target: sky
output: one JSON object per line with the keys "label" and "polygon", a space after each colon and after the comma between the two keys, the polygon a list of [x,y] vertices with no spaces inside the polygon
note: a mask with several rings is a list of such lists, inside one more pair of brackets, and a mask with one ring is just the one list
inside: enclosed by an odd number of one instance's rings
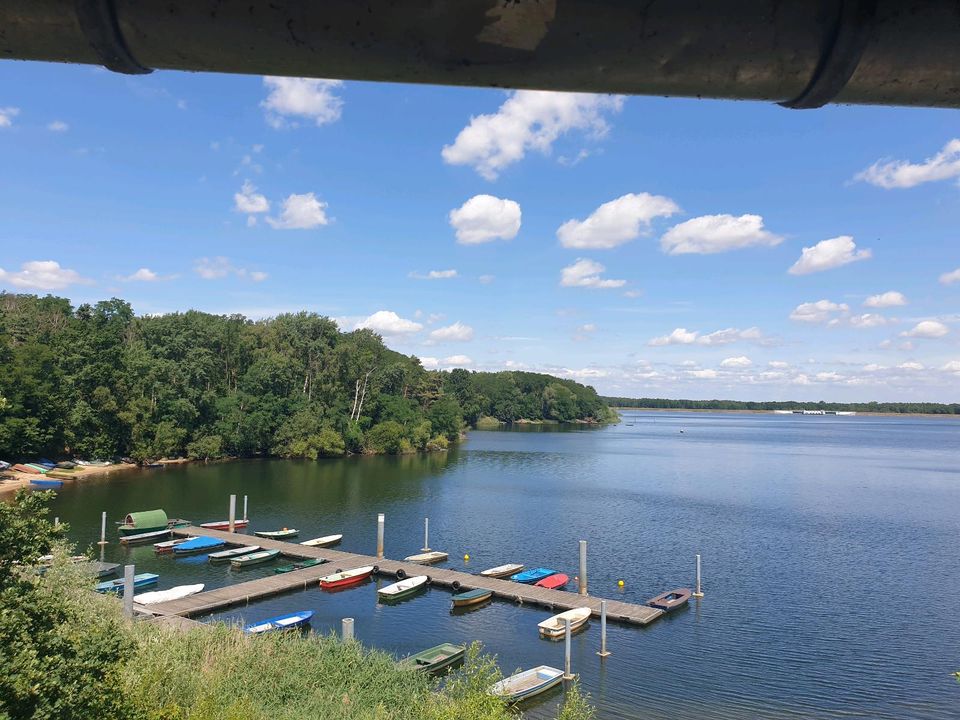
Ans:
{"label": "sky", "polygon": [[768,103],[632,97],[168,72],[133,78],[92,67],[6,61],[0,63],[0,290],[66,296],[76,304],[120,296],[142,315],[197,310],[259,319],[303,309],[330,316],[345,330],[369,326],[397,351],[418,356],[426,368],[525,369],[576,379],[610,395],[763,400],[960,401],[960,116],[952,110],[842,106],[794,112]]}

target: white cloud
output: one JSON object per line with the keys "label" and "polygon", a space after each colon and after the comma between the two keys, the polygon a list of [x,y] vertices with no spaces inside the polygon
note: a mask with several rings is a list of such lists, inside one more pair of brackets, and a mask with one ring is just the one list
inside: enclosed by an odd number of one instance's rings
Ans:
{"label": "white cloud", "polygon": [[13,118],[20,114],[20,109],[16,107],[0,107],[0,128],[10,128],[13,124]]}
{"label": "white cloud", "polygon": [[902,160],[890,160],[878,161],[855,176],[855,180],[860,180],[885,189],[908,188],[924,183],[949,179],[960,175],[960,139],[952,139],[936,154],[920,163],[912,163]]}
{"label": "white cloud", "polygon": [[266,99],[260,103],[265,110],[267,123],[276,129],[291,127],[297,127],[297,123],[288,119],[292,117],[308,119],[318,126],[334,122],[340,118],[344,101],[332,92],[343,85],[342,81],[324,79],[271,77],[263,77],[264,84],[270,91]]}
{"label": "white cloud", "polygon": [[268,212],[270,208],[269,202],[265,196],[256,192],[256,188],[249,180],[245,180],[240,191],[234,194],[235,210],[238,212],[251,214]]}
{"label": "white cloud", "polygon": [[900,333],[902,337],[914,338],[933,339],[939,338],[944,336],[949,333],[949,328],[944,324],[938,321],[932,320],[925,320],[917,323],[911,330]]}
{"label": "white cloud", "polygon": [[447,270],[432,270],[425,273],[414,271],[410,272],[407,276],[413,279],[424,280],[447,279],[457,278],[458,274],[457,270],[453,269],[449,269]]}
{"label": "white cloud", "polygon": [[886,366],[874,363],[866,364],[862,369],[867,372],[879,372],[887,369]]}
{"label": "white cloud", "polygon": [[960,267],[952,271],[944,273],[940,275],[939,280],[940,283],[946,285],[952,284],[960,281]]}
{"label": "white cloud", "polygon": [[369,329],[384,336],[394,336],[411,334],[419,331],[423,328],[422,324],[402,318],[393,311],[380,310],[355,324],[355,329]]}
{"label": "white cloud", "polygon": [[722,361],[721,360],[720,366],[726,368],[743,368],[750,367],[753,363],[748,357],[744,356],[728,357]]}
{"label": "white cloud", "polygon": [[849,321],[852,326],[865,329],[886,325],[889,321],[888,317],[874,313],[866,313],[864,314],[850,317]]}
{"label": "white cloud", "polygon": [[858,250],[852,236],[839,236],[834,238],[821,241],[814,246],[803,248],[801,256],[794,265],[789,268],[788,273],[795,275],[803,275],[833,269],[854,262],[868,259],[873,256],[870,249]]}
{"label": "white cloud", "polygon": [[442,365],[450,367],[459,367],[474,364],[471,358],[465,355],[459,354],[461,355],[454,355],[447,357],[440,361]]}
{"label": "white cloud", "polygon": [[468,199],[461,207],[450,211],[449,222],[456,232],[457,242],[466,245],[479,244],[499,239],[512,240],[518,233],[521,226],[521,207],[516,201],[500,198],[486,194],[479,194]]}
{"label": "white cloud", "polygon": [[897,366],[899,369],[915,371],[920,371],[925,369],[925,366],[921,363],[913,361],[909,361],[900,364]]}
{"label": "white cloud", "polygon": [[203,257],[194,262],[194,271],[201,279],[212,280],[222,279],[230,275],[238,278],[251,280],[255,282],[261,282],[269,276],[266,272],[237,267],[230,262],[228,258],[221,256],[211,258]]}
{"label": "white cloud", "polygon": [[844,379],[844,376],[836,372],[829,371],[831,372],[818,372],[815,376],[816,380],[820,382],[835,382]]}
{"label": "white cloud", "polygon": [[700,379],[714,379],[719,377],[719,373],[713,369],[700,369],[698,370],[694,370],[684,371],[686,375]]}
{"label": "white cloud", "polygon": [[48,123],[47,127],[48,131],[60,133],[65,132],[69,130],[69,126],[65,121],[56,120]]}
{"label": "white cloud", "polygon": [[899,306],[903,306],[907,304],[907,300],[903,294],[897,291],[888,291],[880,294],[869,296],[863,303],[864,307],[878,308],[883,308]]}
{"label": "white cloud", "polygon": [[634,194],[630,193],[601,205],[585,220],[567,220],[556,232],[562,246],[569,248],[588,249],[608,249],[621,245],[638,237],[642,233],[648,231],[652,220],[658,217],[667,217],[680,211],[679,206],[670,198],[646,193]]}
{"label": "white cloud", "polygon": [[282,210],[279,218],[267,217],[266,222],[275,229],[311,229],[329,224],[330,221],[326,214],[327,203],[318,200],[313,192],[302,194],[291,194],[283,202]]}
{"label": "white cloud", "polygon": [[50,260],[44,261],[31,261],[23,263],[20,271],[7,271],[0,267],[0,283],[23,289],[52,290],[58,290],[63,289],[71,285],[80,284],[88,285],[94,283],[90,279],[82,277],[79,273],[72,269],[62,268],[58,262]]}
{"label": "white cloud", "polygon": [[595,324],[591,323],[587,323],[582,325],[578,327],[578,331],[581,332],[591,333],[596,331],[597,328]]}
{"label": "white cloud", "polygon": [[770,361],[766,364],[770,367],[778,369],[785,369],[790,367],[790,363],[783,361]]}
{"label": "white cloud", "polygon": [[798,305],[790,315],[789,318],[795,321],[813,323],[821,323],[836,319],[835,315],[840,313],[844,314],[849,311],[849,306],[844,303],[835,303],[825,299],[814,302],[809,302]]}
{"label": "white cloud", "polygon": [[[249,271],[247,274],[250,279],[255,282],[261,282],[269,277],[268,273],[261,271]],[[243,276],[243,271],[240,272],[241,276]]]}
{"label": "white cloud", "polygon": [[463,342],[472,340],[474,336],[474,331],[472,327],[457,321],[448,326],[438,328],[430,332],[428,342],[431,344],[446,342]]}
{"label": "white cloud", "polygon": [[696,342],[699,333],[695,331],[691,332],[683,328],[676,328],[671,334],[654,338],[649,341],[647,345],[654,346],[662,346],[678,344],[692,344]]}
{"label": "white cloud", "polygon": [[160,276],[153,271],[147,268],[139,268],[137,271],[121,279],[125,281],[136,281],[151,282],[159,280]]}
{"label": "white cloud", "polygon": [[486,274],[478,277],[478,281],[482,284],[491,284],[495,279],[495,275]]}
{"label": "white cloud", "polygon": [[755,246],[776,246],[782,242],[783,238],[764,229],[762,216],[747,214],[739,216],[721,214],[697,217],[676,225],[668,230],[661,239],[661,249],[668,254],[711,254]]}
{"label": "white cloud", "polygon": [[584,287],[598,289],[616,288],[625,285],[626,281],[617,279],[604,279],[599,276],[606,270],[604,266],[592,260],[580,258],[576,260],[573,264],[561,270],[561,287]]}
{"label": "white cloud", "polygon": [[942,371],[955,373],[960,375],[960,360],[955,360],[945,363],[941,368]]}
{"label": "white cloud", "polygon": [[523,158],[529,149],[549,155],[553,144],[560,136],[573,130],[585,131],[595,137],[602,137],[609,129],[603,113],[620,111],[623,103],[623,97],[581,93],[520,90],[512,93],[496,112],[472,117],[469,125],[462,129],[453,143],[444,147],[441,154],[446,163],[454,165],[469,165],[486,180],[495,180],[502,170]]}
{"label": "white cloud", "polygon": [[728,328],[701,335],[699,331],[689,331],[685,328],[676,328],[671,334],[654,338],[649,341],[647,345],[656,346],[662,346],[678,344],[697,344],[707,346],[722,346],[741,341],[748,341],[763,345],[770,344],[770,339],[763,335],[758,327],[751,327],[746,329]]}
{"label": "white cloud", "polygon": [[638,290],[628,290],[623,293],[623,297],[633,298],[637,298],[642,296],[642,291]]}

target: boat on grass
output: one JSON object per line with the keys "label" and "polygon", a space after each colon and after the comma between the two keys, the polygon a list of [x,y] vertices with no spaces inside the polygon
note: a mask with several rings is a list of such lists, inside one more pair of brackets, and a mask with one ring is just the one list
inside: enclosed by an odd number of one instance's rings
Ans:
{"label": "boat on grass", "polygon": [[375,571],[374,566],[366,566],[343,571],[319,578],[319,585],[321,589],[333,589],[355,585],[370,577]]}
{"label": "boat on grass", "polygon": [[172,553],[174,547],[189,541],[197,539],[197,536],[190,536],[188,537],[177,538],[153,544],[154,550],[157,554],[163,554]]}
{"label": "boat on grass", "polygon": [[463,661],[465,653],[465,646],[448,643],[441,644],[412,655],[399,662],[400,667],[413,669],[425,673],[432,674],[448,668]]}
{"label": "boat on grass", "polygon": [[289,564],[279,566],[274,570],[275,574],[281,574],[319,565],[328,562],[324,559],[318,558],[308,558]]}
{"label": "boat on grass", "polygon": [[41,487],[62,487],[63,481],[59,479],[36,478],[30,480],[30,485]]}
{"label": "boat on grass", "polygon": [[454,607],[463,607],[477,605],[485,602],[491,599],[493,594],[492,590],[477,588],[479,589],[470,590],[453,595],[452,600]]}
{"label": "boat on grass", "polygon": [[281,552],[277,549],[261,550],[230,559],[231,565],[235,568],[241,568],[248,567],[268,562],[275,559]]}
{"label": "boat on grass", "polygon": [[339,544],[341,542],[343,535],[341,534],[335,534],[321,537],[301,542],[300,544],[302,545],[314,547],[328,547]]}
{"label": "boat on grass", "polygon": [[[101,593],[112,592],[122,595],[124,587],[124,579],[116,579],[99,583],[95,586],[96,591]],[[141,573],[134,576],[133,581],[134,589],[149,586],[157,583],[159,578],[159,574],[147,573]]]}
{"label": "boat on grass", "polygon": [[510,580],[526,584],[533,584],[543,579],[552,575],[558,574],[558,571],[545,568],[536,568],[509,576]]}
{"label": "boat on grass", "polygon": [[569,577],[565,574],[561,573],[556,573],[534,583],[535,586],[550,589],[561,589],[567,585],[569,581]]}
{"label": "boat on grass", "polygon": [[129,545],[145,543],[152,543],[161,539],[170,537],[172,531],[168,529],[159,530],[122,536],[119,542],[124,545]]}
{"label": "boat on grass", "polygon": [[565,636],[565,623],[568,618],[570,621],[571,633],[575,632],[584,627],[591,616],[591,609],[588,607],[579,607],[555,615],[539,623],[538,628],[541,636],[549,638],[559,638]]}
{"label": "boat on grass", "polygon": [[661,594],[647,601],[646,605],[668,612],[683,606],[688,602],[692,594],[692,590],[685,588],[681,588],[666,592]]}
{"label": "boat on grass", "polygon": [[176,556],[183,556],[207,552],[211,551],[226,545],[225,541],[215,538],[203,536],[198,536],[192,540],[173,546],[173,554]]}
{"label": "boat on grass", "polygon": [[[229,520],[223,520],[221,521],[213,521],[199,524],[201,528],[225,531],[229,531]],[[238,529],[246,528],[250,521],[246,519],[241,520],[235,520],[233,528]]]}
{"label": "boat on grass", "polygon": [[237,547],[221,551],[213,552],[208,555],[208,559],[211,563],[224,562],[229,561],[235,558],[253,553],[261,549],[259,545],[246,545],[248,546]]}
{"label": "boat on grass", "polygon": [[423,575],[405,578],[378,590],[378,599],[385,601],[396,601],[410,597],[425,588],[429,580],[428,576]]}
{"label": "boat on grass", "polygon": [[249,625],[244,628],[244,632],[250,634],[258,634],[271,631],[289,630],[302,627],[308,624],[314,613],[309,610],[305,610],[264,620],[254,624]]}
{"label": "boat on grass", "polygon": [[155,591],[134,595],[134,602],[142,605],[146,605],[177,600],[200,592],[204,589],[204,584],[195,584],[191,585],[184,585],[161,591]]}
{"label": "boat on grass", "polygon": [[439,551],[432,551],[413,555],[404,558],[405,561],[419,564],[435,564],[448,559],[448,553]]}
{"label": "boat on grass", "polygon": [[478,574],[483,577],[498,578],[504,578],[518,573],[524,569],[524,565],[522,564],[511,563],[502,565],[482,571]]}
{"label": "boat on grass", "polygon": [[285,528],[275,531],[255,531],[254,534],[259,537],[278,540],[283,540],[289,538],[296,537],[300,532],[296,529],[290,529]]}
{"label": "boat on grass", "polygon": [[542,693],[562,683],[563,671],[546,665],[542,665],[505,678],[491,686],[489,693],[508,702],[518,702]]}

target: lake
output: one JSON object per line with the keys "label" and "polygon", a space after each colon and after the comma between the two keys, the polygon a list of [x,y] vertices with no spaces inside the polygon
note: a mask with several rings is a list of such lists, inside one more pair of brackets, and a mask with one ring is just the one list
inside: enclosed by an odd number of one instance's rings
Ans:
{"label": "lake", "polygon": [[[704,598],[641,629],[608,624],[609,658],[599,659],[599,621],[573,638],[573,667],[603,718],[697,719],[766,718],[957,718],[960,686],[950,675],[960,664],[960,421],[945,418],[796,416],[625,411],[623,423],[610,427],[526,427],[511,431],[472,431],[464,444],[446,454],[298,462],[273,460],[172,466],[162,471],[138,471],[63,487],[52,513],[71,523],[71,537],[84,547],[98,540],[101,510],[114,522],[130,511],[157,508],[197,522],[227,518],[229,494],[248,495],[251,529],[300,528],[300,539],[343,532],[342,550],[375,555],[377,512],[386,513],[385,554],[397,559],[421,550],[424,516],[430,516],[430,546],[450,553],[449,568],[476,571],[510,561],[577,574],[578,539],[588,540],[590,594],[640,603],[665,590],[694,584],[694,554],[702,554]],[[378,605],[375,590],[380,581],[331,595],[316,588],[275,597],[216,615],[217,619],[252,621],[299,609],[314,609],[314,631],[339,631],[341,617],[355,617],[357,639],[400,656],[443,642],[481,640],[505,673],[543,663],[563,668],[563,644],[539,639],[536,626],[549,612],[497,601],[471,613],[451,615],[449,592],[438,588],[396,606]],[[112,535],[104,557],[162,575],[158,588],[203,581],[208,589],[272,573],[273,564],[240,571],[194,558],[155,557],[151,546],[123,549]],[[558,695],[528,709],[529,717],[553,717]]]}

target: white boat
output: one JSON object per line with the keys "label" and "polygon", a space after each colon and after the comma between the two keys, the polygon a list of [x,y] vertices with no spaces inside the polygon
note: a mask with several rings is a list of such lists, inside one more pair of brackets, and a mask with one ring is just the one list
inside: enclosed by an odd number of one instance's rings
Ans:
{"label": "white boat", "polygon": [[335,545],[341,542],[343,535],[341,534],[334,534],[300,542],[301,545],[315,547],[327,547]]}
{"label": "white boat", "polygon": [[479,574],[485,577],[498,578],[507,577],[517,573],[523,570],[525,566],[521,564],[512,563],[514,564],[506,564],[485,570],[481,571]]}
{"label": "white boat", "polygon": [[209,562],[214,562],[228,560],[255,552],[260,549],[260,545],[249,545],[216,552],[208,555]]}
{"label": "white boat", "polygon": [[446,560],[448,557],[448,552],[433,551],[407,556],[404,561],[421,564],[434,564]]}
{"label": "white boat", "polygon": [[188,541],[197,539],[196,536],[179,538],[152,544],[156,553],[164,553],[171,552],[174,547]]}
{"label": "white boat", "polygon": [[543,665],[515,674],[496,683],[489,688],[489,693],[510,702],[517,702],[541,693],[559,684],[562,680],[563,674],[561,670],[549,666]]}
{"label": "white boat", "polygon": [[539,623],[538,626],[541,636],[555,638],[564,636],[565,632],[565,620],[570,619],[571,632],[575,631],[583,626],[591,616],[591,609],[588,607],[579,607],[555,615]]}
{"label": "white boat", "polygon": [[413,594],[426,585],[429,579],[426,575],[408,577],[378,590],[378,596],[387,600],[395,600],[406,597]]}
{"label": "white boat", "polygon": [[153,604],[176,600],[201,592],[204,588],[204,584],[178,586],[167,590],[149,592],[135,595],[133,599],[135,603],[143,605]]}
{"label": "white boat", "polygon": [[170,537],[171,533],[170,529],[159,530],[123,536],[119,540],[121,544],[125,545],[142,543],[146,543],[164,537]]}

